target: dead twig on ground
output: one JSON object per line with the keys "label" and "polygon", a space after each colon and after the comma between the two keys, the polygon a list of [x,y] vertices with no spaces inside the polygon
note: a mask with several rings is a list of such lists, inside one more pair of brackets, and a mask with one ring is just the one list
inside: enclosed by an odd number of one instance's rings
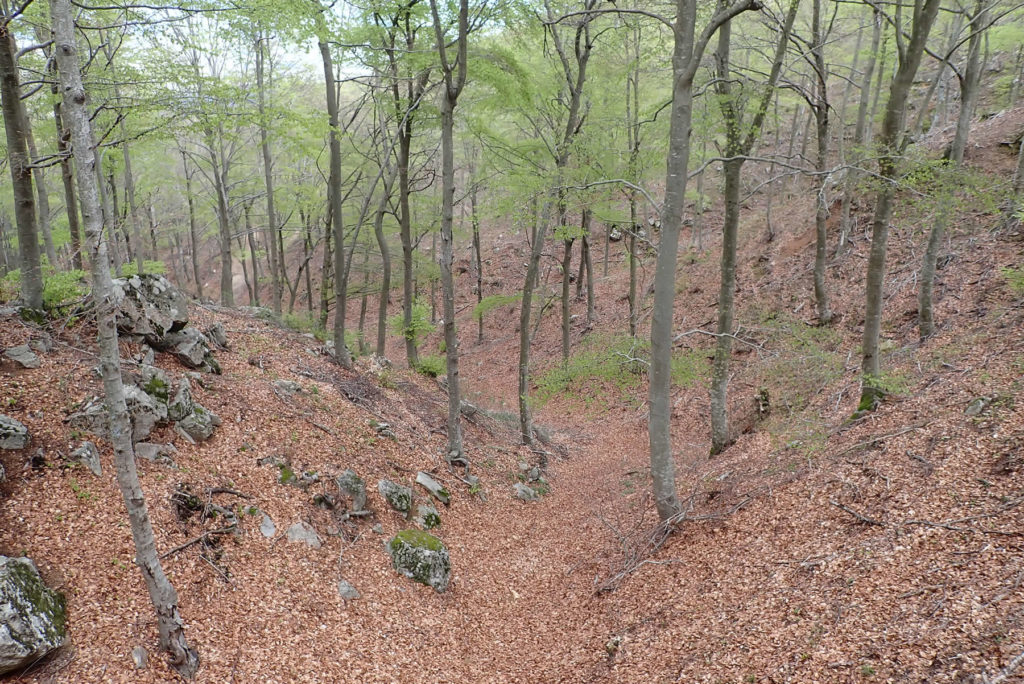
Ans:
{"label": "dead twig on ground", "polygon": [[233,532],[237,529],[237,524],[233,524],[228,526],[204,532],[200,535],[161,554],[160,559],[162,560],[173,555],[198,543],[202,542],[204,543],[213,536],[227,534]]}
{"label": "dead twig on ground", "polygon": [[866,516],[853,509],[842,504],[833,499],[829,499],[829,503],[856,518],[859,522],[870,525],[883,527],[887,526],[883,522]]}

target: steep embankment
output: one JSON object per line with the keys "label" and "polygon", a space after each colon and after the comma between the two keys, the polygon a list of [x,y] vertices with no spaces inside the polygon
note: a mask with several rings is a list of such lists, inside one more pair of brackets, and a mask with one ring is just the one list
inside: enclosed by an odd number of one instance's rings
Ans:
{"label": "steep embankment", "polygon": [[[951,231],[938,290],[939,335],[920,345],[914,326],[915,274],[930,210],[910,203],[894,221],[884,336],[893,397],[867,418],[848,423],[856,401],[866,206],[860,208],[851,250],[830,266],[837,322],[827,331],[812,326],[809,206],[796,185],[791,198],[775,205],[777,236],[767,243],[759,206],[746,213],[737,300],[741,303],[732,388],[737,441],[722,457],[707,459],[707,335],[681,336],[674,416],[680,490],[693,509],[673,537],[658,536],[648,491],[643,376],[630,370],[540,378],[544,388],[563,387],[537,414],[568,453],[551,461],[549,493],[530,505],[511,498],[521,461],[534,461],[505,423],[477,413],[468,426],[468,453],[488,499],[483,501],[442,464],[444,400],[434,382],[399,370],[343,372],[321,354],[315,341],[239,313],[197,308],[192,316],[201,327],[220,320],[232,345],[217,355],[224,375],[206,376],[195,397],[224,420],[211,441],[192,447],[165,428],[151,440],[177,443],[176,467],[141,461],[139,467],[162,551],[173,549],[220,523],[179,518],[170,497],[179,485],[238,514],[240,531],[176,551],[164,561],[180,595],[189,637],[204,658],[197,681],[952,682],[999,669],[1024,649],[1024,482],[1022,478],[1024,307],[1001,268],[1020,268],[1024,251],[1020,233],[992,233],[994,208],[981,201],[964,204]],[[36,371],[0,367],[2,409],[30,427],[34,440],[27,451],[0,453],[9,480],[0,486],[0,553],[27,553],[68,597],[72,645],[22,676],[25,681],[166,681],[172,677],[156,650],[156,632],[114,482],[62,461],[80,441],[61,420],[96,389],[89,323],[54,330],[58,343]],[[410,483],[420,469],[432,471],[456,495],[437,532],[451,550],[455,581],[444,595],[412,583],[393,572],[382,543],[408,524],[374,490],[379,477]],[[515,406],[515,335],[508,309],[489,315],[485,343],[472,343],[467,284],[462,372],[470,398],[495,410]],[[625,326],[624,273],[620,244],[613,247],[610,275],[598,281],[598,323],[589,330],[579,318],[572,331],[575,349],[609,350]],[[679,280],[678,330],[707,329],[714,314],[717,267],[711,252],[685,254]],[[373,518],[346,521],[312,503],[349,466],[368,480]],[[519,238],[490,236],[487,294],[513,291],[522,275]],[[970,154],[996,184],[1012,163],[997,145],[1006,136],[993,125]],[[549,315],[535,338],[538,370],[558,366],[558,320]],[[269,457],[320,477],[306,489],[283,484]],[[304,520],[323,538],[319,550],[284,539],[284,530]],[[0,346],[21,344],[39,332],[5,318]],[[763,387],[772,406],[766,419],[752,416],[753,401]],[[150,652],[149,666],[137,672],[129,654],[139,644]],[[175,377],[185,371],[169,356],[157,354],[156,363]],[[355,586],[362,598],[346,601],[337,593],[340,578]],[[259,532],[263,512],[277,525],[270,538]],[[27,458],[42,447],[48,465],[33,468]],[[283,392],[278,380],[298,382],[303,392]],[[109,448],[100,449],[105,474],[111,469]],[[1020,126],[1021,111],[1003,125]]]}

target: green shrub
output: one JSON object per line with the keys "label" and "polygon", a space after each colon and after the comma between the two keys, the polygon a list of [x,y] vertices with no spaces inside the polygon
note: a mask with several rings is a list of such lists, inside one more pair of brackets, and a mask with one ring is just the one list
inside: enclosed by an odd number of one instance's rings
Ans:
{"label": "green shrub", "polygon": [[393,332],[411,341],[418,347],[427,336],[437,328],[430,322],[430,314],[429,305],[418,299],[413,303],[411,325],[406,329],[404,325],[404,313],[399,313],[389,318],[389,326]]}
{"label": "green shrub", "polygon": [[1015,296],[1024,296],[1024,267],[1016,268],[1006,267],[1001,270],[1001,274],[1006,281],[1008,287]]}
{"label": "green shrub", "polygon": [[781,410],[787,415],[803,410],[815,396],[827,386],[841,377],[843,372],[843,357],[839,352],[842,340],[838,332],[831,328],[810,325],[792,316],[770,314],[762,323],[768,336],[763,345],[772,355],[764,359],[762,366],[763,384],[768,388],[773,404],[773,412]]}
{"label": "green shrub", "polygon": [[421,356],[415,368],[416,371],[429,377],[437,377],[445,375],[447,370],[446,359],[444,356]]}
{"label": "green shrub", "polygon": [[484,316],[493,311],[504,306],[518,303],[522,297],[522,293],[517,293],[512,295],[492,295],[484,298],[474,307],[472,315],[474,319],[479,320]]}
{"label": "green shrub", "polygon": [[[145,274],[165,275],[167,271],[166,265],[162,261],[144,260],[143,265]],[[122,277],[128,277],[138,274],[137,263],[133,261],[132,262],[123,264],[121,268]]]}
{"label": "green shrub", "polygon": [[[87,280],[88,274],[81,270],[72,270],[55,272],[47,266],[44,270],[43,283],[43,306],[48,312],[56,313],[85,296],[88,292]],[[20,270],[15,270],[8,273],[0,282],[0,301],[10,301],[16,299],[20,292]]]}

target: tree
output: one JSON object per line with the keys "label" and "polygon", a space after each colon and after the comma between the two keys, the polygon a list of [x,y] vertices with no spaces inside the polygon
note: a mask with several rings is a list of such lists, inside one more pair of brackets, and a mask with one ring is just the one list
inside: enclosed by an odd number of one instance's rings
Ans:
{"label": "tree", "polygon": [[[717,77],[715,85],[726,131],[725,159],[723,163],[725,182],[724,192],[725,204],[716,343],[711,389],[711,455],[717,455],[730,443],[727,410],[727,390],[729,375],[729,363],[733,338],[734,298],[736,286],[736,259],[740,204],[740,183],[742,167],[758,138],[779,76],[800,0],[791,0],[789,9],[781,26],[768,79],[763,86],[753,115],[749,124],[743,121],[742,101],[734,91],[730,62],[731,22],[724,24],[719,31],[719,41],[716,53]],[[727,5],[722,1],[719,11],[726,11]]]}
{"label": "tree", "polygon": [[448,419],[447,423],[448,441],[447,459],[450,464],[464,463],[460,417],[461,413],[461,400],[459,386],[459,344],[455,320],[455,291],[452,271],[453,259],[453,217],[455,182],[454,173],[454,113],[467,78],[467,53],[469,22],[468,0],[459,0],[455,59],[449,60],[447,34],[440,17],[436,0],[430,0],[430,4],[443,83],[441,103],[442,189],[441,251],[440,262],[444,321],[443,325],[447,363]]}
{"label": "tree", "polygon": [[7,141],[7,154],[15,202],[15,219],[18,235],[21,298],[24,305],[33,309],[41,309],[43,305],[43,286],[36,220],[36,207],[33,195],[32,169],[28,148],[29,122],[22,98],[16,57],[17,49],[11,27],[12,20],[21,12],[21,7],[10,11],[4,2],[0,11],[0,97]]}
{"label": "tree", "polygon": [[61,84],[62,108],[71,136],[72,151],[77,154],[76,174],[86,235],[89,246],[93,288],[93,300],[96,304],[100,365],[118,482],[127,509],[136,551],[136,562],[140,568],[157,615],[161,647],[170,654],[172,666],[184,677],[192,677],[200,664],[198,653],[186,642],[176,592],[164,572],[156,551],[154,534],[136,469],[131,427],[122,383],[111,275],[108,265],[96,176],[93,167],[95,156],[91,153],[94,141],[78,59],[70,0],[51,0],[50,9],[55,42],[55,53]]}
{"label": "tree", "polygon": [[891,85],[879,141],[879,174],[883,180],[877,195],[872,223],[871,246],[867,269],[866,306],[862,348],[862,388],[858,411],[873,410],[885,394],[881,373],[879,340],[883,305],[882,289],[884,281],[889,225],[902,153],[908,142],[904,135],[908,96],[923,55],[928,37],[942,0],[915,0],[913,7],[912,27],[908,42],[903,28],[895,19],[886,18],[895,23],[898,66]]}

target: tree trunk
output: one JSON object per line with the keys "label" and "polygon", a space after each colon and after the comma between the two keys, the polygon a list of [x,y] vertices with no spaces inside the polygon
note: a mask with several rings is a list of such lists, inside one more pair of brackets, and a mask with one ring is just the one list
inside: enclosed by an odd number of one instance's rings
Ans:
{"label": "tree trunk", "polygon": [[252,278],[253,282],[250,305],[256,307],[260,307],[259,288],[259,263],[253,228],[251,222],[251,204],[246,202],[243,206],[245,232],[247,245],[249,250],[253,274]]}
{"label": "tree trunk", "polygon": [[280,229],[277,222],[274,193],[273,170],[268,131],[268,126],[265,102],[266,97],[265,74],[265,61],[267,37],[261,27],[257,41],[255,69],[257,82],[257,100],[260,123],[259,128],[261,153],[264,176],[264,185],[266,194],[267,228],[270,248],[269,252],[271,280],[272,306],[275,314],[280,315],[282,310],[282,290],[280,261],[283,260],[283,254],[279,254],[277,235]]}
{"label": "tree trunk", "polygon": [[594,279],[592,258],[590,246],[588,237],[590,228],[590,212],[585,210],[585,231],[582,240],[582,251],[581,258],[586,267],[587,312],[586,322],[588,331],[592,326],[596,318],[596,297],[594,289]]}
{"label": "tree trunk", "polygon": [[328,187],[328,195],[335,247],[334,252],[334,273],[335,317],[333,329],[336,361],[345,368],[352,368],[352,359],[345,343],[345,332],[347,301],[347,283],[344,265],[345,245],[342,211],[341,182],[341,153],[337,91],[331,54],[329,45],[321,39],[319,45],[323,66],[326,90],[326,98],[330,129],[329,134],[330,168]]}
{"label": "tree trunk", "polygon": [[321,268],[320,301],[319,314],[319,328],[325,331],[328,323],[330,301],[333,297],[333,259],[331,223],[329,219],[324,229],[324,253]]}
{"label": "tree trunk", "polygon": [[[854,148],[850,155],[852,163],[857,163],[865,157],[865,147],[870,130],[868,123],[868,114],[870,103],[871,84],[881,42],[882,28],[882,18],[880,12],[873,10],[873,27],[871,48],[866,63],[860,88],[860,96],[854,136]],[[852,224],[851,211],[853,198],[859,175],[853,167],[847,172],[840,214],[840,231],[837,249],[843,249],[846,245]]]}
{"label": "tree trunk", "polygon": [[32,180],[32,173],[27,144],[28,118],[21,97],[14,36],[10,32],[9,18],[3,15],[0,25],[0,95],[7,142],[8,163],[12,180],[19,253],[20,283],[20,295],[23,304],[32,309],[42,309],[43,303],[42,293],[43,287]]}
{"label": "tree trunk", "polygon": [[189,218],[189,236],[191,248],[191,263],[193,275],[195,280],[197,297],[201,302],[203,298],[203,282],[200,275],[199,260],[199,246],[198,229],[195,208],[195,201],[192,190],[192,179],[195,172],[190,167],[185,150],[181,149],[181,153],[186,184],[186,195]]}
{"label": "tree trunk", "polygon": [[394,176],[394,172],[386,173],[384,189],[374,219],[374,232],[382,260],[381,280],[378,306],[375,354],[380,357],[384,357],[386,350],[386,336],[387,314],[391,285],[391,259],[390,252],[383,229],[383,222],[386,209],[391,196]]}
{"label": "tree trunk", "polygon": [[561,294],[561,350],[563,366],[568,363],[570,348],[570,305],[572,249],[575,239],[565,239],[563,243],[563,256],[561,264],[562,273]]}
{"label": "tree trunk", "polygon": [[111,278],[102,230],[102,218],[94,169],[95,157],[89,152],[94,144],[77,58],[70,0],[51,0],[51,14],[56,43],[55,52],[59,70],[64,110],[71,135],[73,149],[78,151],[77,174],[84,223],[91,256],[93,299],[97,305],[97,322],[100,353],[100,369],[104,384],[105,400],[110,419],[109,432],[114,452],[118,483],[126,506],[136,551],[136,561],[141,571],[157,616],[161,647],[170,654],[172,666],[184,677],[191,678],[199,667],[198,653],[187,644],[179,611],[177,594],[164,572],[157,553],[153,530],[136,470],[130,423],[122,383]]}
{"label": "tree trunk", "polygon": [[[531,339],[530,326],[533,294],[538,281],[540,260],[543,252],[543,246],[549,218],[550,205],[545,203],[543,211],[535,225],[530,258],[525,277],[520,309],[519,333],[518,394],[518,403],[520,422],[520,433],[523,444],[533,445],[533,436],[532,417],[529,405],[529,364]],[[546,456],[541,454],[541,466],[546,468]]]}
{"label": "tree trunk", "polygon": [[[33,168],[33,176],[37,197],[39,227],[45,251],[50,268],[56,271],[60,270],[52,237],[50,208],[44,168],[40,166]],[[25,130],[29,157],[34,163],[38,156],[30,121],[28,121],[30,127]]]}
{"label": "tree trunk", "polygon": [[814,291],[819,324],[826,325],[832,321],[833,314],[830,308],[826,284],[827,232],[828,205],[826,195],[829,131],[828,69],[824,55],[824,47],[827,36],[822,33],[821,22],[821,0],[814,0],[812,19],[812,59],[814,66],[816,83],[815,102],[813,108],[816,123],[817,143],[815,194],[816,201],[815,224],[816,241],[815,245],[814,282]]}
{"label": "tree trunk", "polygon": [[[56,133],[56,144],[57,152],[61,159],[60,166],[65,199],[65,207],[68,220],[71,246],[71,261],[73,269],[83,270],[81,232],[79,221],[77,202],[74,186],[74,182],[69,145],[62,121],[57,81],[54,76],[51,84],[51,92],[53,104],[53,111]],[[48,61],[48,74],[55,75],[55,66],[50,59],[52,53],[50,49],[45,49],[44,53]],[[37,37],[41,44],[49,38],[41,29],[37,29]]]}
{"label": "tree trunk", "polygon": [[951,145],[949,157],[954,164],[959,165],[963,163],[971,125],[980,90],[982,73],[981,54],[982,40],[988,28],[988,12],[986,8],[986,0],[978,0],[975,13],[971,20],[971,31],[969,39],[967,60],[963,74],[959,77],[961,104],[955,135]]}
{"label": "tree trunk", "polygon": [[630,197],[630,229],[628,235],[628,246],[627,255],[629,270],[628,299],[629,309],[629,328],[631,337],[636,338],[639,318],[638,285],[638,260],[636,255],[637,243],[638,217],[635,197],[631,192]]}
{"label": "tree trunk", "polygon": [[[478,189],[474,177],[473,169],[471,165],[470,172],[471,189],[470,194],[470,205],[473,249],[476,265],[476,292],[478,305],[483,301],[483,267],[479,217],[477,209],[477,193]],[[478,329],[477,342],[482,344],[484,329],[483,314],[478,319]]]}
{"label": "tree trunk", "polygon": [[210,147],[211,165],[211,174],[214,180],[214,187],[216,196],[221,273],[220,282],[220,297],[222,306],[234,307],[231,243],[231,235],[229,219],[229,204],[227,194],[227,176],[226,159],[215,150],[212,133],[208,133],[208,143]]}
{"label": "tree trunk", "polygon": [[920,63],[930,30],[942,0],[915,0],[914,24],[910,40],[905,49],[900,51],[898,68],[892,84],[881,131],[879,169],[880,176],[885,180],[877,196],[872,226],[872,241],[867,270],[866,307],[862,349],[862,390],[858,411],[873,410],[884,395],[879,354],[879,341],[883,304],[883,290],[888,234],[900,156],[905,146],[903,136],[907,99]]}

